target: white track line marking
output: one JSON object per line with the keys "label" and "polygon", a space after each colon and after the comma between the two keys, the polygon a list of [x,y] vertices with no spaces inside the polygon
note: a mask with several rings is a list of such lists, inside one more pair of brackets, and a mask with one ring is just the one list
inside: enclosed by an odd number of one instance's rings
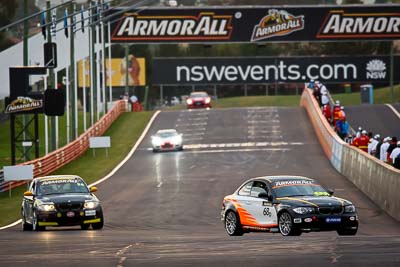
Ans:
{"label": "white track line marking", "polygon": [[[146,135],[148,131],[155,119],[159,114],[162,111],[158,111],[153,114],[153,115],[146,127],[137,141],[126,157],[109,173],[105,176],[99,180],[87,186],[90,186],[88,187],[94,186],[103,182],[110,178],[113,175],[128,161],[137,149],[137,148],[140,144]],[[14,226],[22,222],[22,220],[20,219],[10,224],[0,228],[0,230],[3,230]]]}
{"label": "white track line marking", "polygon": [[18,225],[20,223],[22,223],[22,219],[20,219],[8,225],[1,227],[0,226],[0,230],[2,230]]}
{"label": "white track line marking", "polygon": [[392,113],[396,113],[395,114],[400,120],[400,113],[390,104],[384,104],[387,106],[394,112]]}
{"label": "white track line marking", "polygon": [[198,150],[188,151],[184,153],[223,153],[242,152],[247,152],[266,151],[288,151],[292,149],[286,148],[253,148],[251,149],[230,149],[212,150]]}

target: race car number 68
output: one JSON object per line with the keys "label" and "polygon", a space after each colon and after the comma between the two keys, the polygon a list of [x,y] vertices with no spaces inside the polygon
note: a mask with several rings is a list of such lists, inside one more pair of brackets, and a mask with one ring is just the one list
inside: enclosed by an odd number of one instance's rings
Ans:
{"label": "race car number 68", "polygon": [[269,209],[271,208],[264,208],[263,213],[264,216],[272,217],[270,216],[272,215]]}

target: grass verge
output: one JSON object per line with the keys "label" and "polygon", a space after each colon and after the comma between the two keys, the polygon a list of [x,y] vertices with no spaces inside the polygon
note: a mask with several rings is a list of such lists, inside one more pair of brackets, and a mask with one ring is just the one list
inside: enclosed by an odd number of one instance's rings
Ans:
{"label": "grass verge", "polygon": [[[127,155],[142,133],[153,113],[151,112],[140,112],[134,113],[128,112],[121,115],[112,125],[104,135],[111,137],[111,148],[109,148],[107,157],[104,149],[97,149],[95,158],[93,153],[90,149],[78,159],[58,170],[53,174],[75,174],[81,176],[89,184],[99,179],[108,173]],[[20,218],[20,208],[23,192],[27,189],[25,185],[12,190],[12,197],[9,199],[9,192],[4,192],[0,193],[0,226],[6,225]]]}

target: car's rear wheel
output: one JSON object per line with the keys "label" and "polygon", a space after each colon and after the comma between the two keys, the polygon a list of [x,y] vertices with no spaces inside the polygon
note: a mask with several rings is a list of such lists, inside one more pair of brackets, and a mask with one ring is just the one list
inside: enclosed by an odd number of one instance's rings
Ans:
{"label": "car's rear wheel", "polygon": [[280,233],[284,236],[297,236],[301,235],[301,231],[294,228],[293,221],[291,216],[288,212],[284,211],[279,215],[278,224]]}
{"label": "car's rear wheel", "polygon": [[39,221],[38,223],[37,215],[35,211],[33,211],[32,226],[32,230],[35,231],[43,231],[45,230],[45,226],[39,226]]}
{"label": "car's rear wheel", "polygon": [[230,210],[226,212],[225,219],[225,228],[228,235],[233,236],[239,236],[243,235],[243,231],[241,226],[239,217],[234,211]]}
{"label": "car's rear wheel", "polygon": [[22,211],[22,230],[25,231],[31,231],[32,229],[32,225],[26,222],[26,220],[25,215],[23,209]]}
{"label": "car's rear wheel", "polygon": [[356,235],[358,228],[354,229],[338,229],[337,231],[338,235],[343,236]]}

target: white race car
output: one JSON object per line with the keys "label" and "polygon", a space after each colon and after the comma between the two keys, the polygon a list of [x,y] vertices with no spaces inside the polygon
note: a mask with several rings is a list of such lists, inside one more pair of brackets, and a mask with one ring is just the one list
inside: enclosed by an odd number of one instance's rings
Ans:
{"label": "white race car", "polygon": [[162,130],[158,130],[155,135],[151,136],[152,145],[153,149],[153,152],[163,151],[178,150],[183,150],[182,138],[182,134],[180,134],[174,129],[166,129]]}

